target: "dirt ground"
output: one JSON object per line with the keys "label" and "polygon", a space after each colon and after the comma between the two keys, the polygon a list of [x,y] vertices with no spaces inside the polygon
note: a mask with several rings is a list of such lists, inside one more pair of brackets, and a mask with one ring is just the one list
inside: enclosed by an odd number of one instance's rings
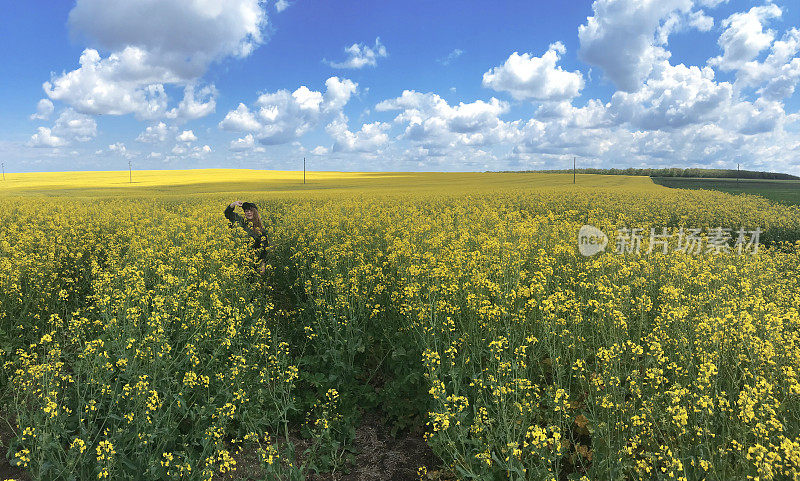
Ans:
{"label": "dirt ground", "polygon": [[312,477],[311,481],[403,481],[419,479],[418,468],[423,465],[432,473],[442,464],[422,438],[408,433],[399,435],[395,438],[390,435],[388,426],[386,426],[378,413],[367,413],[356,431],[354,447],[358,453],[351,471],[347,474],[335,475],[328,474]]}
{"label": "dirt ground", "polygon": [[[455,478],[447,474],[447,470],[441,470],[441,462],[420,435],[409,433],[400,433],[395,437],[391,436],[389,426],[385,424],[379,412],[369,412],[364,414],[362,422],[356,430],[355,438],[352,446],[356,453],[353,464],[347,467],[347,472],[310,474],[307,481],[406,481],[419,480],[418,469],[422,466],[426,466],[428,474],[424,477],[424,481],[453,481]],[[253,452],[245,452],[235,457],[237,461],[237,470],[225,477],[218,477],[219,481],[252,481],[264,479],[258,460],[257,454]],[[302,452],[307,446],[304,440],[297,438],[291,440],[295,443],[298,452]]]}

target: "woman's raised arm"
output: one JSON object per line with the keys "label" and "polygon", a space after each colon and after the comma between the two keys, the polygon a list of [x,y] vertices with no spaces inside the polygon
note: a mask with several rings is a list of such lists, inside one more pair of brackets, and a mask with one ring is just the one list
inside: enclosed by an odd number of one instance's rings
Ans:
{"label": "woman's raised arm", "polygon": [[232,223],[240,221],[241,217],[240,215],[234,212],[236,206],[241,206],[243,202],[239,201],[234,201],[225,208],[224,214],[227,219]]}

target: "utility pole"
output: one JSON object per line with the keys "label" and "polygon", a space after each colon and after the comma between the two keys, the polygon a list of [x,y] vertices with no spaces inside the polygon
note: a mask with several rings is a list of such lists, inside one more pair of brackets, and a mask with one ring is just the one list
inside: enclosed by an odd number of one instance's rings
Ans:
{"label": "utility pole", "polygon": [[573,157],[573,184],[577,183],[576,182],[576,157]]}
{"label": "utility pole", "polygon": [[741,164],[737,163],[737,185],[739,184],[740,170],[740,165]]}
{"label": "utility pole", "polygon": [[2,173],[3,181],[5,181],[4,165],[4,161],[2,164]]}
{"label": "utility pole", "polygon": [[306,182],[306,159],[304,156],[303,161],[304,169],[303,184],[307,183]]}
{"label": "utility pole", "polygon": [[132,171],[131,162],[130,160],[128,161],[129,167],[129,183],[132,183]]}

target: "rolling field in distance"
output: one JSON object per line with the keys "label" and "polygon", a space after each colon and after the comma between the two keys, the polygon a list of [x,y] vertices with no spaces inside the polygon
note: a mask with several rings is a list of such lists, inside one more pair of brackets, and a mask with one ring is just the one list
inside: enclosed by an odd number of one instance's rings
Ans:
{"label": "rolling field in distance", "polygon": [[[475,480],[663,480],[800,479],[800,207],[775,203],[759,196],[663,187],[642,176],[579,175],[575,186],[570,174],[309,172],[275,172],[221,169],[193,171],[139,171],[128,184],[128,172],[9,174],[0,186],[0,444],[0,478],[43,480],[253,480],[358,479],[373,466],[360,455],[375,441],[363,436],[365,419],[380,419],[380,428],[423,446],[370,479]],[[223,218],[223,210],[233,199],[258,203],[267,241],[265,274],[261,276],[250,236]],[[589,257],[578,253],[578,231],[587,224],[608,236],[606,250]],[[641,250],[616,253],[630,228],[642,228]],[[761,242],[735,248],[735,230],[741,227]],[[692,244],[677,245],[680,229],[700,229]],[[651,245],[650,228],[666,233],[666,247]],[[733,238],[713,241],[717,227],[732,229]]]}
{"label": "rolling field in distance", "polygon": [[[121,196],[159,194],[178,194],[185,195],[230,192],[250,192],[262,194],[304,193],[313,191],[352,192],[469,190],[513,187],[546,188],[572,185],[572,174],[462,173],[432,173],[416,172],[394,173],[306,172],[306,183],[303,184],[303,171],[269,171],[242,169],[202,169],[198,170],[164,170],[134,171],[131,183],[127,171],[25,173],[6,173],[6,182],[0,182],[0,195],[43,196]],[[609,176],[582,174],[576,177],[582,187],[624,187],[634,189],[659,189],[646,177]]]}
{"label": "rolling field in distance", "polygon": [[748,194],[762,196],[772,201],[790,205],[800,205],[800,181],[794,180],[741,179],[740,180],[725,178],[687,178],[653,177],[653,182],[657,184],[672,188],[691,189],[703,189],[716,190],[733,194]]}

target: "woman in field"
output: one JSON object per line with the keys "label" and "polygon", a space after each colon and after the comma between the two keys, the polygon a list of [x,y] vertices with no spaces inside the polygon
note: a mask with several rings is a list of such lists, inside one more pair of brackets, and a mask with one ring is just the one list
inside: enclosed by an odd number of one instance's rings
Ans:
{"label": "woman in field", "polygon": [[[268,240],[256,204],[249,202],[236,201],[227,206],[224,212],[225,217],[230,221],[231,228],[237,223],[255,240],[251,247],[256,250],[259,261],[259,272],[264,275],[266,267],[266,250],[268,247]],[[243,217],[234,211],[236,206],[241,206],[245,215],[243,219]]]}

